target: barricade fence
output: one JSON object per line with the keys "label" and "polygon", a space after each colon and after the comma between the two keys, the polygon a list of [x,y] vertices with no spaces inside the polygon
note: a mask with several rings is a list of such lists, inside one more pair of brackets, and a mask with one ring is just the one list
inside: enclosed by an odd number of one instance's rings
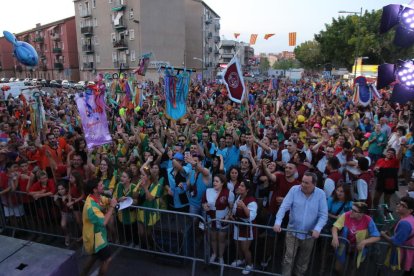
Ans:
{"label": "barricade fence", "polygon": [[[207,220],[204,216],[161,209],[154,209],[141,206],[131,206],[115,213],[108,225],[108,239],[111,245],[149,253],[172,257],[192,262],[192,275],[196,275],[196,262],[219,267],[222,276],[225,268],[238,269],[265,275],[280,275],[288,263],[285,259],[287,255],[292,254],[292,248],[304,249],[300,239],[291,238],[297,236],[304,236],[309,240],[310,233],[282,229],[282,233],[275,233],[271,225],[254,224],[237,221],[219,220]],[[18,191],[1,196],[0,229],[12,231],[12,235],[18,231],[64,238],[65,240],[80,241],[82,230],[82,202],[71,205],[62,205],[62,198],[51,196],[35,199],[26,193]],[[347,239],[340,238],[340,252],[346,253],[340,257],[337,250],[332,247],[332,235],[322,234],[307,249],[311,251],[307,269],[309,275],[336,275],[339,269],[343,275],[402,275],[400,270],[393,271],[385,265],[388,251],[395,249],[385,242],[378,242],[368,247],[362,263],[357,267],[358,255]],[[402,247],[398,250],[414,251],[414,247]]]}

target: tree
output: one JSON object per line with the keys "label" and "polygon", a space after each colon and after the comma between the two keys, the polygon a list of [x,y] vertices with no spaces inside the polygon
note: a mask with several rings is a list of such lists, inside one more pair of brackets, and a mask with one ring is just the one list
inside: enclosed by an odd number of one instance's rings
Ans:
{"label": "tree", "polygon": [[310,41],[307,41],[297,46],[294,50],[295,55],[297,60],[302,64],[304,68],[309,69],[314,69],[318,68],[320,64],[324,63],[323,57],[322,57],[320,49],[320,46],[318,42],[314,40]]}
{"label": "tree", "polygon": [[300,66],[299,62],[297,60],[291,59],[283,59],[274,63],[273,68],[273,69],[277,69],[286,70],[293,68],[299,68]]}
{"label": "tree", "polygon": [[379,34],[379,28],[382,12],[382,10],[368,12],[367,10],[361,17],[357,15],[342,16],[338,18],[333,18],[331,24],[326,24],[326,29],[315,35],[315,40],[320,44],[320,52],[323,60],[332,63],[334,67],[343,67],[352,68],[356,55],[360,56],[368,57],[369,64],[381,64],[385,62],[392,63],[402,58],[412,57],[414,52],[413,47],[405,49],[400,48],[393,45],[394,30],[382,35]]}
{"label": "tree", "polygon": [[260,59],[260,71],[263,73],[267,72],[270,67],[270,63],[267,57],[263,56],[261,56]]}

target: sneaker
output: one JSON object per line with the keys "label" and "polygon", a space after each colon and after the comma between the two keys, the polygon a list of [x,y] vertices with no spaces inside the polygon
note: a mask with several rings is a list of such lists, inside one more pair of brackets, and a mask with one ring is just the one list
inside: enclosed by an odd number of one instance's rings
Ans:
{"label": "sneaker", "polygon": [[220,265],[224,265],[224,258],[219,258],[219,263]]}
{"label": "sneaker", "polygon": [[269,256],[269,257],[261,262],[261,266],[264,268],[266,268],[268,266],[271,259],[271,256]]}
{"label": "sneaker", "polygon": [[243,269],[242,274],[244,275],[251,274],[249,273],[253,270],[253,266],[249,265],[245,265],[247,266]]}
{"label": "sneaker", "polygon": [[216,256],[215,254],[212,254],[210,258],[210,263],[211,263],[215,262]]}
{"label": "sneaker", "polygon": [[236,260],[232,262],[231,265],[231,266],[236,267],[237,267],[241,266],[245,264],[245,261],[243,260]]}

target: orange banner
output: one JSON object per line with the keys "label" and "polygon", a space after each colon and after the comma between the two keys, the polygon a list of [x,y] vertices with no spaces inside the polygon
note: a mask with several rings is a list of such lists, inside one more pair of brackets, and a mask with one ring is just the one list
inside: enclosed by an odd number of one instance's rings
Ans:
{"label": "orange banner", "polygon": [[289,46],[296,46],[296,32],[290,32],[289,35]]}
{"label": "orange banner", "polygon": [[258,35],[259,34],[251,34],[250,41],[250,45],[254,45],[256,42]]}
{"label": "orange banner", "polygon": [[264,39],[267,40],[271,37],[275,35],[274,33],[270,34],[266,34],[264,35]]}
{"label": "orange banner", "polygon": [[234,33],[235,40],[236,39],[240,36],[240,33]]}

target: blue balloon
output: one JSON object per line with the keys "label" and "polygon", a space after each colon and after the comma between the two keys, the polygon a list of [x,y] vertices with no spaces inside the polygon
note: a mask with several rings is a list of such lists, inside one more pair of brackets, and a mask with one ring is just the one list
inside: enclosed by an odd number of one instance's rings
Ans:
{"label": "blue balloon", "polygon": [[36,66],[38,63],[38,55],[36,51],[33,46],[28,43],[22,41],[18,41],[15,36],[11,33],[7,31],[3,31],[3,34],[8,41],[14,46],[14,54],[17,60],[21,63],[26,66]]}

